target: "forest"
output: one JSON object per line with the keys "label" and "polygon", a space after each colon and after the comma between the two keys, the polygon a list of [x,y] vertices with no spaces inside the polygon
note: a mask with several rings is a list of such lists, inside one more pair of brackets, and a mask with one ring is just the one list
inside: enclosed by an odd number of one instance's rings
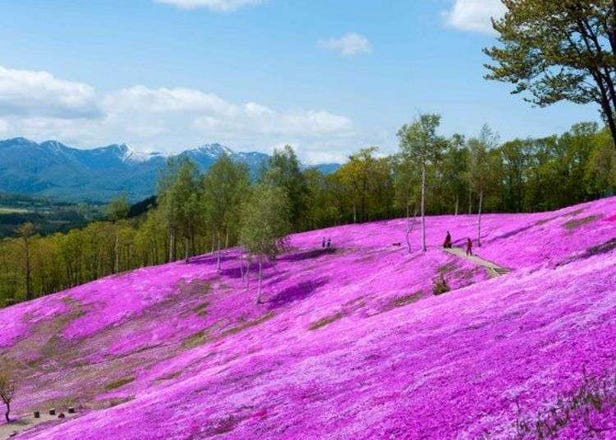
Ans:
{"label": "forest", "polygon": [[382,155],[377,147],[362,148],[333,174],[325,175],[314,169],[302,170],[292,147],[276,150],[257,178],[252,179],[246,166],[224,155],[201,176],[195,164],[186,159],[170,160],[159,178],[158,195],[131,209],[125,198],[117,198],[107,206],[105,220],[92,222],[81,228],[45,236],[30,223],[21,224],[15,237],[0,241],[0,306],[48,294],[112,274],[146,266],[184,259],[210,252],[221,255],[221,250],[240,243],[251,253],[274,259],[277,249],[269,248],[257,231],[267,230],[277,238],[290,233],[343,224],[421,215],[423,187],[425,214],[475,215],[482,212],[529,212],[549,210],[614,194],[616,190],[616,153],[609,130],[594,123],[579,123],[563,134],[535,139],[517,139],[501,143],[496,134],[485,125],[477,136],[469,138],[459,135],[446,137],[439,134],[440,115],[421,115],[398,131],[399,148],[395,155]]}

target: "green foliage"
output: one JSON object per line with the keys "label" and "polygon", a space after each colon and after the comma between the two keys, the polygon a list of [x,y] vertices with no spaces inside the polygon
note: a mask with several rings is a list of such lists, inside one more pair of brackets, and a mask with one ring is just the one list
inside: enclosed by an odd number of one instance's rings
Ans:
{"label": "green foliage", "polygon": [[[609,131],[591,123],[576,124],[564,134],[535,139],[516,139],[499,146],[487,129],[475,139],[467,140],[457,134],[447,139],[437,134],[439,115],[424,115],[400,130],[400,151],[392,157],[378,157],[376,147],[359,150],[336,173],[325,175],[313,168],[300,172],[294,152],[290,147],[278,153],[263,173],[259,185],[250,184],[245,168],[224,156],[203,177],[187,158],[171,160],[160,178],[158,204],[153,199],[146,203],[140,215],[123,220],[126,203],[118,203],[120,215],[111,215],[116,221],[94,221],[78,229],[47,235],[48,229],[37,219],[34,228],[0,241],[0,306],[58,291],[114,273],[175,260],[184,256],[203,254],[215,248],[216,235],[224,248],[241,243],[261,263],[284,251],[286,234],[293,231],[322,228],[362,220],[374,220],[411,215],[418,209],[421,192],[422,166],[426,172],[425,214],[451,214],[464,211],[463,204],[475,211],[478,206],[479,188],[484,190],[483,210],[487,212],[524,212],[556,209],[616,193],[616,156]],[[23,206],[37,216],[41,210],[78,209],[73,205],[62,206],[0,194],[0,204],[18,209]],[[562,219],[572,231],[590,219]],[[92,219],[96,206],[84,206],[84,218]],[[297,224],[292,221],[293,208],[297,215]],[[0,216],[29,215],[13,213]],[[10,231],[17,234],[15,224]]]}
{"label": "green foliage", "polygon": [[112,200],[107,206],[106,211],[108,219],[113,222],[125,219],[128,217],[130,209],[130,205],[126,196],[124,195]]}
{"label": "green foliage", "polygon": [[238,227],[240,220],[240,211],[242,204],[248,193],[250,182],[249,171],[245,164],[234,162],[227,154],[223,154],[208,170],[203,179],[203,197],[202,202],[207,224],[218,237],[219,246],[222,236],[228,237],[230,235],[232,239],[238,235]]}
{"label": "green foliage", "polygon": [[388,208],[392,205],[393,193],[392,167],[390,158],[377,158],[372,155],[378,151],[378,147],[363,148],[357,153],[350,156],[349,161],[340,168],[336,174],[341,183],[347,199],[352,204],[353,214],[353,221],[365,221],[375,218],[385,217],[390,212]]}
{"label": "green foliage", "polygon": [[257,184],[253,190],[249,199],[244,205],[242,211],[242,219],[240,231],[240,244],[251,254],[259,257],[272,259],[284,251],[286,244],[286,236],[291,232],[289,199],[286,193],[282,188],[265,184]]}
{"label": "green foliage", "polygon": [[184,237],[185,244],[184,248],[186,261],[192,252],[190,248],[202,219],[199,214],[201,210],[201,190],[199,173],[196,165],[187,158],[181,156],[176,159],[170,159],[166,170],[161,177],[159,184],[160,192],[159,198],[163,219],[169,231],[170,242],[170,260],[175,259],[175,237]]}
{"label": "green foliage", "polygon": [[441,116],[437,114],[422,114],[410,124],[404,124],[397,134],[403,161],[419,164],[421,167],[437,164],[441,159],[447,144],[446,139],[435,133],[440,125]]}
{"label": "green foliage", "polygon": [[612,138],[616,140],[616,124],[614,120],[616,105],[616,93],[613,87],[616,81],[615,42],[616,25],[613,2],[602,0],[502,0],[507,9],[503,18],[496,20],[493,25],[499,36],[499,46],[484,49],[485,53],[494,60],[494,64],[486,66],[489,71],[486,78],[514,84],[513,94],[523,93],[528,101],[541,106],[546,106],[565,100],[580,104],[595,103],[599,105],[611,131]]}
{"label": "green foliage", "polygon": [[268,162],[266,167],[261,174],[260,182],[269,185],[281,188],[285,191],[289,204],[289,212],[291,225],[296,230],[300,230],[305,222],[304,218],[308,193],[307,185],[304,176],[300,170],[299,161],[293,149],[290,145],[286,145],[282,150],[276,149]]}

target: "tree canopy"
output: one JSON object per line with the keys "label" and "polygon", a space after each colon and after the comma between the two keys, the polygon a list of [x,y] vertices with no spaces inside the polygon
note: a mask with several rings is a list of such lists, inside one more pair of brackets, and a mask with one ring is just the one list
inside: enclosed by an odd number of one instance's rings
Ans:
{"label": "tree canopy", "polygon": [[499,35],[500,46],[483,49],[485,53],[492,58],[495,64],[487,64],[488,73],[485,78],[514,84],[513,94],[524,93],[526,100],[540,106],[546,106],[565,100],[580,104],[597,103],[616,143],[616,1],[610,0],[502,0],[507,9],[503,18],[493,21],[493,26]]}

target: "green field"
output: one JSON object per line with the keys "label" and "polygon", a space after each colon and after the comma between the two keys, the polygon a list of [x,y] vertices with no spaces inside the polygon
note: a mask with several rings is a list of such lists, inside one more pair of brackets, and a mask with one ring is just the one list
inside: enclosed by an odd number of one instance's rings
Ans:
{"label": "green field", "polygon": [[30,213],[31,211],[27,209],[22,208],[2,207],[0,205],[0,215],[5,214],[23,214]]}

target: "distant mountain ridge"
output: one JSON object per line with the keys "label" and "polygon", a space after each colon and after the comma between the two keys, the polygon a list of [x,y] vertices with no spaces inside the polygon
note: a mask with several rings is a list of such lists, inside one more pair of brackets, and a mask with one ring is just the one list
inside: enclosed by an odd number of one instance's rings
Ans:
{"label": "distant mountain ridge", "polygon": [[[131,200],[139,200],[154,194],[159,171],[164,165],[167,158],[159,153],[139,153],[124,144],[115,144],[87,150],[74,148],[56,141],[35,142],[22,137],[0,141],[0,191],[29,195],[46,196],[73,201],[106,201],[123,193],[127,194]],[[269,158],[267,154],[256,152],[234,152],[229,148],[215,142],[184,151],[175,156],[184,156],[195,162],[205,172],[223,153],[227,153],[235,160],[246,163],[254,176],[260,168]],[[315,166],[326,173],[334,172],[339,164],[323,164]]]}

